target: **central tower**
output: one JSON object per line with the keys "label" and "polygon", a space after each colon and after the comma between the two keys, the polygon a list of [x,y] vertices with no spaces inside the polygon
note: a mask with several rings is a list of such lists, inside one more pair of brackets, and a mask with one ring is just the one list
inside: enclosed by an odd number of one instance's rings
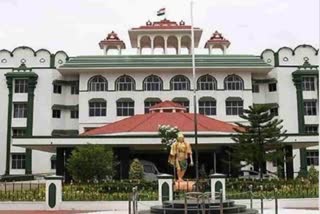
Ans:
{"label": "central tower", "polygon": [[[163,50],[162,54],[168,54],[168,48],[172,48],[175,49],[175,54],[181,54],[182,47],[188,49],[188,54],[191,54],[191,25],[185,25],[185,21],[180,21],[179,23],[165,19],[154,22],[149,21],[143,26],[129,30],[129,35],[132,48],[137,48],[137,54],[141,55],[144,48],[151,48],[151,54],[154,54],[157,47]],[[198,47],[202,32],[201,28],[194,28],[194,38],[195,48]]]}

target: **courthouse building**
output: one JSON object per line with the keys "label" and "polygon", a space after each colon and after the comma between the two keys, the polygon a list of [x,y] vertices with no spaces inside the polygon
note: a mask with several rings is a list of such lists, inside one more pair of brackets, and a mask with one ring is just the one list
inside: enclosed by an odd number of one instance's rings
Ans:
{"label": "courthouse building", "polygon": [[[235,122],[246,123],[238,115],[249,106],[255,104],[268,104],[272,106],[271,113],[283,121],[283,129],[287,131],[284,149],[287,157],[293,160],[281,165],[282,169],[287,177],[295,177],[300,170],[305,170],[312,165],[318,166],[318,105],[319,93],[318,48],[303,44],[296,47],[282,47],[277,50],[266,49],[259,55],[235,55],[228,53],[228,48],[231,43],[218,32],[213,32],[212,37],[203,39],[204,48],[199,46],[202,33],[202,28],[194,28],[195,49],[206,48],[207,54],[195,55],[196,75],[196,85],[192,82],[191,26],[182,21],[178,22],[165,20],[154,22],[149,21],[144,25],[129,30],[131,47],[137,50],[136,54],[126,55],[127,44],[121,39],[122,35],[112,32],[99,43],[102,55],[69,56],[63,50],[53,53],[45,49],[35,50],[29,47],[18,47],[13,50],[0,50],[0,175],[33,174],[44,174],[55,173],[68,176],[64,166],[74,147],[79,145],[98,144],[110,145],[120,161],[119,173],[122,178],[127,177],[129,161],[134,157],[149,160],[155,163],[162,172],[166,170],[167,154],[157,133],[158,125],[163,124],[177,125],[185,134],[190,143],[194,143],[193,120],[194,105],[192,89],[197,88],[197,95],[200,163],[209,172],[216,165],[216,172],[233,174],[233,169],[222,160],[229,160],[227,149],[234,144],[231,138]],[[267,163],[267,169],[275,172],[280,163]]]}

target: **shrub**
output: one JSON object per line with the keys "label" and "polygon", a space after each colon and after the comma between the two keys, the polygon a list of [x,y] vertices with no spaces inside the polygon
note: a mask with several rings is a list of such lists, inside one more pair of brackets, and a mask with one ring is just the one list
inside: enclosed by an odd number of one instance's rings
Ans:
{"label": "shrub", "polygon": [[307,177],[310,182],[314,184],[317,183],[318,183],[319,177],[319,173],[315,168],[314,166],[311,166],[308,172],[308,173]]}
{"label": "shrub", "polygon": [[143,173],[144,169],[142,164],[141,163],[138,159],[134,159],[130,166],[129,174],[129,178],[132,179],[143,179]]}
{"label": "shrub", "polygon": [[88,145],[86,146],[76,147],[68,161],[66,166],[71,175],[75,181],[79,182],[83,181],[87,182],[91,182],[104,180],[107,178],[111,178],[114,172],[113,161],[113,154],[112,150],[108,147],[101,145]]}

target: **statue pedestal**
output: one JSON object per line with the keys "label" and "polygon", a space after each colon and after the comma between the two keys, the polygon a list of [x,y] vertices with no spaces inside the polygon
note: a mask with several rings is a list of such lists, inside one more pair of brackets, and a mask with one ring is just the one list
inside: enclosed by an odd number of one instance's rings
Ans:
{"label": "statue pedestal", "polygon": [[193,181],[175,181],[174,184],[174,191],[185,191],[189,192],[190,191],[194,191],[195,189],[195,183],[197,182]]}

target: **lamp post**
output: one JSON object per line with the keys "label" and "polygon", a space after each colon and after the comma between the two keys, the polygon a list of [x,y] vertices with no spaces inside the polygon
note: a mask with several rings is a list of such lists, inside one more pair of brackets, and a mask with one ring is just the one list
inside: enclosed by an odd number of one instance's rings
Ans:
{"label": "lamp post", "polygon": [[195,60],[194,43],[194,36],[193,17],[193,1],[191,0],[190,5],[191,26],[191,47],[192,61],[192,65],[193,85],[193,92],[194,112],[194,129],[195,149],[195,159],[196,179],[196,189],[198,192],[199,170],[198,151],[198,138],[197,133],[198,135],[197,118],[197,101],[196,92],[197,88],[196,79]]}

